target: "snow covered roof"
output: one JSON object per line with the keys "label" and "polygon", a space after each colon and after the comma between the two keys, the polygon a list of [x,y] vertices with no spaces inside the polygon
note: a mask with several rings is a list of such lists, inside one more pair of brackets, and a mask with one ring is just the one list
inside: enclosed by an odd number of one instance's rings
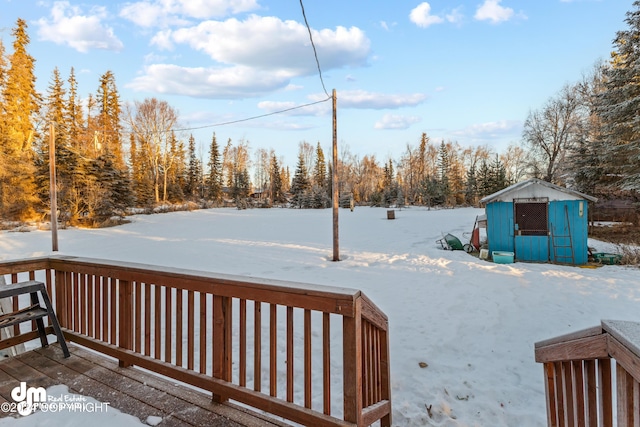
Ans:
{"label": "snow covered roof", "polygon": [[551,201],[564,200],[578,200],[585,199],[593,202],[597,202],[597,198],[563,187],[539,179],[534,178],[511,185],[504,189],[485,197],[479,201],[482,204],[498,201],[511,202],[516,198],[547,198]]}

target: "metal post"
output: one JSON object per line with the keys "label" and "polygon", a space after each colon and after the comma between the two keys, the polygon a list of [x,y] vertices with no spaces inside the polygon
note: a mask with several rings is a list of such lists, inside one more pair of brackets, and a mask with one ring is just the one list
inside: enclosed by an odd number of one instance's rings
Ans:
{"label": "metal post", "polygon": [[338,161],[337,138],[337,99],[336,90],[333,88],[333,148],[332,171],[332,189],[333,197],[332,195],[333,207],[333,261],[340,261],[339,250],[339,221],[338,214],[339,206]]}
{"label": "metal post", "polygon": [[57,202],[56,179],[55,154],[55,129],[53,121],[50,125],[49,157],[50,167],[50,184],[51,224],[52,246],[52,251],[58,251],[57,219]]}

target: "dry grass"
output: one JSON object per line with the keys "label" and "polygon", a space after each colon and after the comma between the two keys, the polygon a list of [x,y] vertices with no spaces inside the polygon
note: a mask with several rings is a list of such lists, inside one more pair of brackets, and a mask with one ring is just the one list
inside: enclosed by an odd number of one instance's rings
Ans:
{"label": "dry grass", "polygon": [[594,226],[589,228],[589,237],[605,242],[608,242],[616,245],[619,253],[622,257],[620,264],[625,265],[633,265],[640,266],[640,226],[629,223],[620,223],[606,226]]}

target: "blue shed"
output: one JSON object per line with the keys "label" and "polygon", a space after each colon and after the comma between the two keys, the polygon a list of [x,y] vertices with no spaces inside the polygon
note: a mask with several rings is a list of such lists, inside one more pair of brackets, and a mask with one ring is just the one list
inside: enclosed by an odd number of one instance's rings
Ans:
{"label": "blue shed", "polygon": [[596,198],[537,179],[529,179],[506,188],[482,199],[480,203],[485,205],[488,248],[490,253],[497,251],[514,252],[516,260],[535,262],[554,262],[577,265],[586,264],[588,257],[587,239],[588,235],[588,201],[596,202]]}

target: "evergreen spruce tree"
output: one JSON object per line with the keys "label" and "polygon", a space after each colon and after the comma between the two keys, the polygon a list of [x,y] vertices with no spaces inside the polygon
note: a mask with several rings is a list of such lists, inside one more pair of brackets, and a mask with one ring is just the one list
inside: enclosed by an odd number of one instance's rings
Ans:
{"label": "evergreen spruce tree", "polygon": [[193,200],[198,200],[200,193],[200,188],[201,166],[196,154],[195,139],[192,134],[190,136],[188,146],[188,165],[186,175],[186,183],[184,192],[188,199]]}
{"label": "evergreen spruce tree", "polygon": [[421,196],[428,208],[435,206],[442,205],[445,201],[441,182],[437,178],[427,175],[423,181],[422,181],[420,190]]}
{"label": "evergreen spruce tree", "polygon": [[317,145],[313,173],[312,193],[311,198],[312,199],[311,203],[313,208],[327,208],[330,204],[330,195],[327,190],[328,187],[327,182],[327,170],[324,153],[318,141]]}
{"label": "evergreen spruce tree", "polygon": [[405,196],[403,191],[402,190],[402,186],[399,185],[397,188],[396,203],[396,207],[401,208],[405,206]]}
{"label": "evergreen spruce tree", "polygon": [[439,180],[440,194],[443,199],[443,203],[448,204],[451,195],[450,174],[450,159],[446,144],[442,141],[440,146],[438,160],[439,175]]}
{"label": "evergreen spruce tree", "polygon": [[237,208],[240,209],[246,209],[248,206],[248,199],[250,195],[251,185],[248,171],[245,167],[244,169],[235,169],[233,173],[232,184],[230,190],[230,194],[234,200]]}
{"label": "evergreen spruce tree", "polygon": [[150,207],[154,201],[154,187],[153,182],[146,160],[147,156],[140,155],[139,151],[140,149],[136,141],[135,134],[130,134],[130,162],[132,186],[135,205],[139,207]]}
{"label": "evergreen spruce tree", "polygon": [[209,171],[206,180],[207,197],[215,203],[219,203],[222,197],[222,172],[220,155],[215,133],[214,132],[212,139],[209,152],[209,158],[208,165]]}
{"label": "evergreen spruce tree", "polygon": [[638,71],[640,67],[640,1],[635,0],[631,11],[627,12],[625,21],[628,28],[618,32],[614,40],[614,49],[610,65],[605,71],[605,90],[600,97],[598,104],[598,110],[603,121],[604,138],[609,149],[601,153],[607,165],[607,172],[609,176],[618,176],[620,180],[620,185],[623,189],[640,190],[640,124],[638,120],[638,111],[640,111],[640,87],[638,83]]}
{"label": "evergreen spruce tree", "polygon": [[116,158],[110,151],[104,150],[95,160],[91,161],[90,168],[90,187],[87,199],[92,202],[90,209],[90,215],[96,225],[102,224],[109,220],[114,214],[123,215],[127,207],[132,206],[134,201],[130,189],[132,185],[128,175],[116,165]]}
{"label": "evergreen spruce tree", "polygon": [[270,160],[270,168],[269,172],[270,178],[270,189],[271,201],[272,205],[285,202],[286,200],[283,189],[283,182],[280,168],[278,160],[275,154],[276,153],[272,153]]}
{"label": "evergreen spruce tree", "polygon": [[[104,201],[104,206],[111,206],[121,210],[123,201],[130,201],[134,200],[128,168],[124,160],[122,145],[121,103],[115,80],[115,76],[111,71],[107,71],[100,78],[99,87],[95,99],[98,112],[95,117],[94,150],[97,160],[102,157],[101,161],[107,168],[114,167],[113,171],[109,170],[96,179],[96,184],[104,187],[104,194],[111,199]],[[118,192],[113,191],[117,186]]]}
{"label": "evergreen spruce tree", "polygon": [[598,112],[598,100],[604,89],[604,65],[600,63],[595,65],[592,72],[584,78],[578,86],[582,100],[584,120],[585,124],[583,126],[584,134],[575,144],[567,159],[567,169],[572,177],[571,187],[577,190],[594,196],[609,193],[613,190],[606,181],[609,174],[606,170],[605,163],[602,153],[606,153],[608,149],[607,144],[604,139],[602,130],[603,126],[602,119]]}
{"label": "evergreen spruce tree", "polygon": [[[6,84],[8,62],[6,56],[6,50],[4,44],[0,38],[0,101],[4,101],[2,97],[4,93]],[[0,102],[0,112],[3,112],[0,115],[0,120],[2,120],[4,116],[4,102]]]}
{"label": "evergreen spruce tree", "polygon": [[164,179],[163,192],[163,202],[169,201],[173,203],[179,203],[185,200],[183,190],[186,181],[185,176],[185,155],[184,144],[178,141],[173,131],[169,140],[169,150],[165,154],[167,159],[162,163],[165,165],[162,170]]}
{"label": "evergreen spruce tree", "polygon": [[86,118],[84,136],[80,141],[80,152],[86,157],[94,159],[98,157],[100,154],[102,147],[97,117],[98,118],[96,100],[93,94],[89,93],[87,97],[86,106]]}
{"label": "evergreen spruce tree", "polygon": [[475,164],[472,164],[467,171],[465,184],[465,199],[467,203],[473,206],[477,205],[478,199],[478,183],[476,177],[476,173]]}
{"label": "evergreen spruce tree", "polygon": [[68,128],[69,140],[72,148],[77,152],[83,154],[82,148],[84,144],[80,140],[87,137],[84,128],[84,122],[81,103],[77,92],[77,82],[75,77],[75,73],[72,67],[67,81],[69,85],[67,93],[66,109],[65,110],[66,116],[65,121]]}
{"label": "evergreen spruce tree", "polygon": [[[602,140],[591,141],[584,139],[577,143],[572,153],[571,158],[571,164],[573,172],[573,177],[576,190],[586,194],[595,195],[598,191],[597,187],[601,186],[601,191],[611,190],[615,185],[610,185],[607,181],[606,177],[611,175],[604,172],[611,169],[607,167],[605,157],[600,154],[606,151],[602,147]],[[616,177],[615,182],[620,181]]]}
{"label": "evergreen spruce tree", "polygon": [[[52,79],[48,88],[45,106],[45,114],[46,124],[53,124],[55,155],[56,163],[57,205],[60,211],[60,220],[74,224],[81,212],[82,207],[78,202],[82,197],[80,188],[82,176],[82,172],[78,154],[70,149],[69,143],[65,97],[65,93],[58,69],[56,67],[52,74]],[[51,126],[46,126],[46,130],[41,140],[36,161],[37,170],[36,179],[38,195],[43,206],[49,205],[50,199],[50,164],[49,160],[50,146],[50,132]]]}
{"label": "evergreen spruce tree", "polygon": [[6,72],[6,79],[2,88],[3,119],[1,124],[0,141],[0,155],[2,166],[0,177],[0,215],[7,219],[29,219],[35,216],[35,210],[38,200],[36,196],[34,151],[33,144],[37,136],[33,118],[39,113],[41,98],[35,87],[36,79],[34,72],[36,60],[26,51],[30,41],[27,31],[27,22],[19,18],[12,32],[13,40],[13,53],[9,59],[9,66]]}
{"label": "evergreen spruce tree", "polygon": [[478,190],[480,198],[487,196],[493,193],[493,183],[491,174],[491,170],[488,164],[484,158],[480,164],[480,168],[477,174]]}
{"label": "evergreen spruce tree", "polygon": [[301,151],[298,156],[298,162],[291,185],[292,201],[292,207],[303,208],[308,202],[308,192],[310,188],[310,184],[307,177],[308,175],[303,153]]}
{"label": "evergreen spruce tree", "polygon": [[99,109],[99,114],[97,118],[97,123],[100,133],[100,142],[103,148],[107,150],[113,154],[117,166],[121,169],[125,168],[121,137],[122,132],[121,117],[121,109],[120,100],[113,72],[107,70],[100,78],[100,83],[96,97],[96,99]]}
{"label": "evergreen spruce tree", "polygon": [[388,163],[384,165],[383,172],[383,181],[382,198],[382,202],[385,207],[389,207],[396,200],[397,196],[397,189],[394,180],[394,170],[393,163],[391,159],[389,159]]}
{"label": "evergreen spruce tree", "polygon": [[5,200],[3,193],[3,188],[6,184],[8,168],[7,164],[9,161],[6,147],[9,143],[7,137],[7,121],[5,104],[4,100],[4,96],[6,89],[7,63],[5,48],[1,38],[0,41],[0,214],[4,214],[5,210],[3,204]]}
{"label": "evergreen spruce tree", "polygon": [[321,147],[319,141],[317,144],[315,161],[313,175],[313,182],[317,187],[323,188],[326,186],[327,176],[327,171],[324,153]]}
{"label": "evergreen spruce tree", "polygon": [[498,155],[496,154],[495,158],[489,167],[490,171],[490,194],[494,193],[503,189],[507,187],[509,184],[506,177],[506,169],[500,159]]}

